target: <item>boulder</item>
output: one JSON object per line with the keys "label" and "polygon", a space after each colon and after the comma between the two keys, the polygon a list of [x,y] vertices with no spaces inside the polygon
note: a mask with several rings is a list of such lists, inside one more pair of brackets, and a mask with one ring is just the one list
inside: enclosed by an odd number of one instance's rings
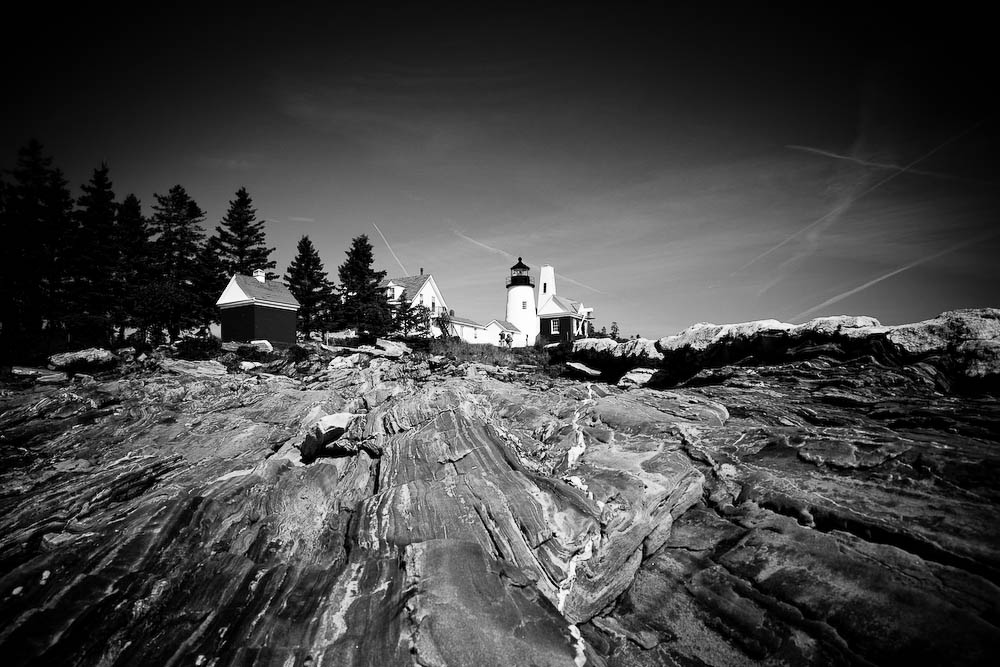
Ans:
{"label": "boulder", "polygon": [[[358,415],[351,413],[337,413],[323,417],[310,426],[302,443],[298,445],[303,461],[307,463],[315,459],[327,445],[337,440],[344,434],[351,423]],[[340,448],[344,451],[356,451],[356,446],[347,448]]]}
{"label": "boulder", "polygon": [[270,341],[263,339],[258,340],[254,340],[250,341],[250,345],[255,347],[260,351],[269,353],[274,351],[274,348]]}
{"label": "boulder", "polygon": [[212,360],[206,361],[192,361],[172,359],[163,359],[158,363],[164,370],[181,375],[196,377],[216,377],[228,374],[225,366],[217,361]]}
{"label": "boulder", "polygon": [[593,369],[579,362],[567,362],[565,365],[567,369],[572,373],[586,377],[598,377],[602,374],[600,371]]}
{"label": "boulder", "polygon": [[624,375],[619,381],[618,386],[626,389],[642,387],[648,384],[657,371],[650,368],[635,368]]}
{"label": "boulder", "polygon": [[48,361],[50,369],[68,372],[105,370],[113,367],[119,362],[119,358],[109,351],[102,348],[89,348],[83,350],[58,354],[49,357]]}

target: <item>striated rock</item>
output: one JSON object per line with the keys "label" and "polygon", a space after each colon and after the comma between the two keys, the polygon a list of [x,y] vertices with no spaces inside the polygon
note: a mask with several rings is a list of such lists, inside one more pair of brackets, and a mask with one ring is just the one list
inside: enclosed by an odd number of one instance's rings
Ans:
{"label": "striated rock", "polygon": [[1000,386],[1000,364],[995,345],[1000,342],[1000,309],[969,309],[945,312],[936,318],[912,324],[885,327],[872,317],[842,316],[817,318],[798,326],[771,320],[722,325],[698,323],[675,335],[653,341],[635,340],[618,343],[605,339],[585,339],[574,343],[573,358],[597,367],[615,377],[620,377],[633,368],[650,366],[660,371],[655,382],[662,386],[684,382],[704,369],[723,367],[730,364],[765,365],[818,357],[848,359],[869,355],[890,363],[928,361],[943,371],[942,380],[977,392]]}
{"label": "striated rock", "polygon": [[618,382],[618,386],[625,389],[645,386],[649,383],[655,374],[657,370],[649,368],[635,368],[623,375]]}
{"label": "striated rock", "polygon": [[570,371],[584,377],[597,377],[601,375],[601,372],[588,367],[585,365],[578,362],[567,362],[565,365]]}
{"label": "striated rock", "polygon": [[[346,431],[353,420],[360,415],[350,413],[337,413],[322,417],[309,428],[303,441],[298,447],[304,462],[310,462],[329,444],[340,438]],[[337,451],[356,451],[356,447],[352,449],[342,447]]]}
{"label": "striated rock", "polygon": [[[929,357],[908,357],[883,337],[884,354],[787,356],[775,347],[780,362],[704,367],[671,391],[568,380],[480,365],[364,355],[364,363],[334,366],[328,349],[265,365],[264,372],[227,374],[221,363],[163,360],[134,373],[60,385],[20,383],[0,391],[0,650],[11,664],[581,665],[990,664],[1000,639],[999,406],[993,395],[962,396],[948,392],[951,372],[996,352],[989,339],[969,334],[961,343]],[[861,319],[825,318],[793,343],[815,347],[879,326]],[[771,325],[759,330],[791,337]]]}
{"label": "striated rock", "polygon": [[53,370],[69,372],[102,370],[114,367],[119,362],[119,358],[107,350],[100,348],[89,348],[80,351],[63,353],[50,356],[48,360],[49,366]]}

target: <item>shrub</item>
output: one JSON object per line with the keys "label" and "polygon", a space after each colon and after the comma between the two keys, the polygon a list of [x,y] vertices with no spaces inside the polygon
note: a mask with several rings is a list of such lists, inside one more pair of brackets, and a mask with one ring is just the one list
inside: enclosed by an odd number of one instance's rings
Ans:
{"label": "shrub", "polygon": [[199,336],[197,337],[184,338],[177,342],[175,346],[176,356],[182,359],[189,360],[202,360],[214,358],[222,351],[221,340],[213,336]]}
{"label": "shrub", "polygon": [[310,356],[310,351],[305,347],[298,345],[293,345],[286,350],[286,358],[293,363],[298,363],[307,360]]}

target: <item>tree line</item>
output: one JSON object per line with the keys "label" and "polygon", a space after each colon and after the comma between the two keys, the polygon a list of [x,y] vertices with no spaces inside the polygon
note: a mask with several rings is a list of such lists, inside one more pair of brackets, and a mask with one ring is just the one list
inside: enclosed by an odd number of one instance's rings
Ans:
{"label": "tree line", "polygon": [[[366,234],[353,239],[345,260],[338,268],[339,285],[330,280],[318,251],[307,235],[298,241],[296,256],[289,266],[285,277],[290,290],[299,302],[298,329],[307,336],[311,333],[353,328],[360,338],[372,340],[391,331],[406,335],[428,335],[433,315],[425,305],[412,306],[412,296],[403,291],[396,303],[391,304],[384,288],[379,287],[387,272],[373,270],[373,249]],[[443,332],[448,330],[448,315],[441,315],[433,319]]]}
{"label": "tree line", "polygon": [[[268,280],[277,278],[264,230],[248,191],[241,186],[213,234],[204,231],[205,213],[180,184],[154,196],[151,215],[145,215],[137,195],[116,196],[107,164],[99,165],[74,199],[66,177],[35,139],[18,150],[16,165],[0,176],[0,364],[36,361],[55,351],[92,346],[118,346],[131,343],[156,344],[179,338],[182,331],[199,330],[206,334],[210,324],[219,320],[215,303],[231,274],[251,275],[256,268],[268,271]],[[372,270],[372,248],[365,235],[355,239],[340,272],[340,288],[327,281],[313,244],[304,236],[285,277],[293,294],[300,301],[299,324],[305,331],[337,325],[352,326],[360,332],[380,335],[390,327],[393,318],[384,294],[376,287],[385,273]]]}

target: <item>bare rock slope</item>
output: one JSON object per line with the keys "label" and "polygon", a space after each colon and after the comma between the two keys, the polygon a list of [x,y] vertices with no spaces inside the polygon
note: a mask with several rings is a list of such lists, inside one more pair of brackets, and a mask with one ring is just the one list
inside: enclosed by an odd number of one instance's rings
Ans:
{"label": "bare rock slope", "polygon": [[1000,639],[1000,526],[997,522],[1000,415],[995,396],[949,394],[941,365],[898,358],[817,354],[777,364],[706,369],[686,385],[661,391],[558,379],[519,370],[354,352],[334,358],[264,366],[252,373],[224,374],[214,362],[161,362],[160,367],[76,382],[8,387],[0,398],[0,648],[7,664],[558,665],[896,664],[904,659],[945,664],[986,664]]}

